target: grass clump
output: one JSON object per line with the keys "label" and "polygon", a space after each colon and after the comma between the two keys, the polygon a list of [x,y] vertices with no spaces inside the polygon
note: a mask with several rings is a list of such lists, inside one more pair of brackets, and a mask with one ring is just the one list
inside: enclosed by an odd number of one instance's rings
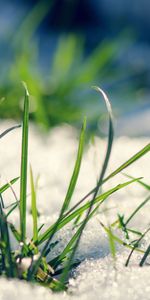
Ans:
{"label": "grass clump", "polygon": [[[22,131],[22,149],[21,160],[20,183],[20,199],[10,206],[8,213],[5,213],[5,207],[3,199],[3,195],[4,191],[10,188],[19,178],[14,178],[10,183],[6,184],[0,188],[0,275],[12,278],[17,278],[32,282],[36,282],[56,291],[66,290],[68,281],[70,270],[78,264],[74,257],[87,222],[93,217],[103,202],[107,200],[110,195],[135,182],[149,189],[149,186],[142,182],[141,178],[129,178],[126,182],[118,184],[104,193],[101,188],[104,183],[115,176],[144,155],[150,150],[150,144],[147,145],[123,164],[106,177],[105,176],[111,153],[113,142],[114,133],[113,126],[113,119],[111,105],[105,93],[99,87],[94,87],[97,91],[101,93],[104,99],[108,113],[109,119],[108,140],[106,152],[104,160],[97,184],[91,191],[76,203],[73,207],[69,208],[78,178],[83,155],[86,125],[86,119],[84,119],[80,135],[79,143],[76,161],[69,185],[58,219],[46,230],[41,233],[41,228],[38,228],[38,213],[36,203],[36,186],[34,181],[32,168],[30,167],[31,203],[31,210],[33,222],[33,237],[28,241],[26,229],[26,211],[27,189],[28,153],[28,139],[29,117],[29,95],[26,85],[25,88],[24,107]],[[149,247],[145,252],[139,248],[138,240],[134,244],[128,240],[131,229],[127,226],[130,221],[135,215],[146,203],[150,199],[148,198],[138,207],[126,221],[123,216],[118,216],[118,219],[108,227],[101,223],[109,238],[110,248],[113,257],[115,260],[116,252],[115,243],[117,242],[131,249],[131,253],[126,265],[128,265],[131,255],[134,250],[144,253],[140,265],[142,265],[149,253]],[[53,239],[56,233],[72,221],[74,221],[76,231],[68,243],[59,255],[48,261],[48,254],[52,252],[54,248],[59,242]],[[16,207],[19,207],[20,217],[20,229],[16,228],[13,224],[8,221],[8,217]],[[113,230],[116,225],[126,234],[126,242],[117,237]],[[18,245],[18,249],[13,251],[10,240],[10,231],[13,235]],[[2,137],[11,130],[16,128],[16,126],[3,132],[0,137]]]}

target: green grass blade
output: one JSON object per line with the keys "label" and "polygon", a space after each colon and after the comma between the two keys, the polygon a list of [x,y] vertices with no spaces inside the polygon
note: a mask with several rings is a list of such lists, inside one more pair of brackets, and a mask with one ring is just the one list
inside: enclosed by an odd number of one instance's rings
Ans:
{"label": "green grass blade", "polygon": [[36,198],[36,194],[34,181],[33,176],[32,168],[30,165],[30,177],[31,193],[31,207],[33,222],[33,242],[35,242],[38,238],[38,232],[37,217],[37,213]]}
{"label": "green grass blade", "polygon": [[10,181],[11,182],[4,185],[0,188],[0,194],[1,194],[6,191],[6,190],[10,188],[10,183],[12,185],[13,184],[20,178],[18,177],[15,178]]}
{"label": "green grass blade", "polygon": [[[150,195],[136,208],[130,216],[125,223],[125,226],[127,226],[127,225],[131,220],[137,213],[150,199]],[[138,180],[137,182],[139,182]]]}
{"label": "green grass blade", "polygon": [[27,171],[28,151],[28,131],[29,111],[29,94],[26,86],[24,83],[25,91],[24,106],[23,119],[22,138],[22,145],[21,162],[21,166],[20,185],[20,224],[21,238],[22,242],[25,242],[26,234],[26,201],[27,197],[26,193],[27,187]]}
{"label": "green grass blade", "polygon": [[83,122],[82,128],[80,136],[79,143],[78,151],[75,166],[73,172],[68,189],[64,202],[62,207],[61,214],[61,215],[67,210],[71,200],[71,198],[75,189],[75,188],[77,181],[80,169],[83,154],[84,144],[85,137],[86,123],[86,117]]}
{"label": "green grass blade", "polygon": [[108,143],[105,157],[104,161],[100,175],[98,183],[95,191],[94,194],[93,198],[95,198],[99,189],[102,184],[105,173],[107,168],[111,153],[113,143],[114,135],[113,121],[113,117],[111,105],[109,100],[107,96],[104,92],[103,90],[98,87],[93,87],[95,90],[101,94],[102,94],[103,97],[106,105],[109,118],[109,122],[108,137]]}

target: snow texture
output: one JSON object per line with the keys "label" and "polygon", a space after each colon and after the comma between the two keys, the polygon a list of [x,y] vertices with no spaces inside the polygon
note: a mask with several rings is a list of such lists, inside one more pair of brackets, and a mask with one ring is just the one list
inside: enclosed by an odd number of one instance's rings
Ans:
{"label": "snow texture", "polygon": [[[82,259],[80,266],[73,272],[72,277],[69,282],[69,288],[68,293],[54,294],[46,288],[15,280],[0,279],[0,300],[34,299],[38,300],[77,299],[83,300],[90,299],[108,299],[121,300],[130,299],[134,300],[138,299],[150,299],[150,293],[149,258],[144,267],[140,268],[138,265],[141,258],[141,254],[135,252],[128,268],[124,266],[126,260],[129,254],[129,250],[121,245],[116,244],[117,252],[116,262],[112,258],[109,248],[108,238],[100,224],[101,221],[108,225],[117,219],[117,213],[122,214],[127,218],[131,213],[149,194],[144,188],[137,183],[135,183],[130,186],[117,192],[107,199],[100,208],[98,213],[90,222],[87,226],[81,240],[79,248],[76,254],[77,258]],[[29,139],[29,161],[32,165],[35,179],[39,174],[38,194],[39,226],[44,223],[44,229],[50,225],[57,217],[65,196],[70,177],[72,173],[78,145],[78,135],[75,129],[67,125],[53,129],[48,135],[40,134],[33,125],[31,125]],[[82,197],[95,186],[104,156],[106,145],[106,141],[95,136],[95,141],[86,146],[80,174],[75,193],[72,200],[72,205]],[[15,177],[19,175],[21,142],[21,129],[17,129],[1,139],[0,152],[0,186]],[[114,170],[148,143],[148,138],[131,139],[127,137],[120,137],[115,140],[110,163],[107,173],[108,174]],[[128,168],[125,172],[135,177],[144,177],[143,181],[149,184],[150,157],[148,153],[147,155]],[[149,226],[150,220],[150,203],[147,203],[135,217],[130,226],[131,228],[144,231]],[[71,229],[68,225],[58,235],[61,241],[54,251],[54,255],[60,252],[72,235]],[[103,186],[103,191],[127,180],[123,175],[118,175]],[[32,237],[32,220],[30,212],[30,187],[28,187],[28,209],[27,224],[28,236]],[[4,201],[6,206],[15,201],[13,193],[8,191],[4,193]],[[19,221],[18,211],[16,211],[9,217],[18,227]],[[2,132],[13,124],[11,122],[0,122],[0,132]],[[145,250],[148,245],[150,235],[146,235],[141,245]],[[14,188],[17,197],[19,197],[19,183],[15,183]],[[12,238],[13,247],[17,246]]]}

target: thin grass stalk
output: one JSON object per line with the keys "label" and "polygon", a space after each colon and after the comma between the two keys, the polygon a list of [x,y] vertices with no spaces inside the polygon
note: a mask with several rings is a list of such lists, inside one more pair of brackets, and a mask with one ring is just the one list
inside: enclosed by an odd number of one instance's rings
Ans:
{"label": "thin grass stalk", "polygon": [[84,119],[80,136],[80,138],[78,150],[77,157],[75,165],[71,179],[69,185],[65,199],[63,203],[62,209],[61,210],[60,217],[62,217],[62,216],[66,210],[67,210],[71,200],[73,193],[74,192],[77,181],[78,178],[81,165],[82,158],[83,154],[84,142],[86,126],[86,118],[84,118]]}
{"label": "thin grass stalk", "polygon": [[22,141],[21,160],[21,165],[20,184],[20,224],[21,240],[24,244],[25,243],[26,235],[26,210],[27,190],[27,172],[28,152],[28,132],[29,112],[29,94],[26,86],[24,83],[25,92],[24,105],[23,120],[22,137]]}
{"label": "thin grass stalk", "polygon": [[112,148],[114,132],[113,125],[113,119],[111,105],[106,94],[105,95],[104,91],[97,87],[94,87],[94,89],[102,94],[103,97],[106,105],[109,116],[109,126],[108,139],[108,143],[105,157],[104,161],[100,175],[91,203],[89,208],[87,212],[84,220],[80,228],[80,232],[78,237],[75,243],[75,245],[65,268],[63,274],[62,272],[61,280],[60,280],[62,284],[65,284],[66,279],[67,279],[72,261],[74,257],[76,251],[78,247],[82,234],[83,231],[88,221],[88,218],[92,210],[94,203],[94,201],[96,197],[100,187],[101,187],[102,183],[108,164],[109,161]]}
{"label": "thin grass stalk", "polygon": [[33,242],[35,242],[38,238],[38,232],[37,217],[37,213],[36,198],[36,194],[34,182],[32,168],[30,164],[30,177],[31,193],[31,209],[32,213],[33,225]]}

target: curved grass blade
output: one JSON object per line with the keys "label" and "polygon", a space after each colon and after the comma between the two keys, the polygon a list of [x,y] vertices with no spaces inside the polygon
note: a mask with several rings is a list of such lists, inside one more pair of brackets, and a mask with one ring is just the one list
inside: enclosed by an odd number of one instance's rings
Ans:
{"label": "curved grass blade", "polygon": [[31,207],[33,222],[33,242],[35,242],[38,238],[38,232],[37,217],[37,213],[36,198],[36,194],[34,182],[32,168],[30,164],[30,177],[31,193]]}
{"label": "curved grass blade", "polygon": [[2,138],[3,137],[11,131],[13,130],[21,127],[21,125],[17,125],[13,126],[4,131],[1,135],[0,133],[0,138]]}
{"label": "curved grass blade", "polygon": [[27,194],[26,196],[27,184],[27,170],[28,150],[28,132],[29,112],[29,94],[26,85],[24,84],[25,91],[24,106],[23,119],[22,138],[22,142],[21,161],[21,166],[20,185],[20,221],[21,241],[24,242],[25,242],[26,234],[26,202]]}
{"label": "curved grass blade", "polygon": [[35,274],[36,273],[41,261],[42,257],[46,254],[48,246],[49,246],[50,242],[58,229],[60,223],[62,219],[64,213],[68,207],[70,203],[72,195],[74,191],[77,181],[80,169],[83,153],[84,143],[85,135],[86,123],[86,119],[84,119],[82,127],[79,141],[79,145],[78,150],[77,157],[75,165],[71,179],[67,193],[61,210],[58,219],[52,228],[52,230],[51,230],[47,241],[43,249],[39,258],[34,266],[29,269],[28,276],[28,280],[31,280]]}
{"label": "curved grass blade", "polygon": [[105,102],[108,113],[109,118],[109,122],[108,141],[107,148],[105,157],[101,172],[100,173],[99,179],[93,195],[92,201],[91,201],[84,220],[80,228],[80,232],[78,237],[75,243],[75,245],[68,261],[66,267],[65,267],[61,277],[61,282],[64,284],[68,276],[70,268],[71,265],[76,251],[78,247],[82,234],[83,231],[88,221],[88,218],[91,212],[97,195],[100,187],[101,187],[102,183],[108,164],[109,161],[112,148],[114,134],[113,123],[113,117],[112,112],[111,105],[107,96],[104,92],[103,90],[98,87],[93,87],[95,90],[102,94],[103,98]]}
{"label": "curved grass blade", "polygon": [[108,141],[106,153],[104,161],[100,175],[99,180],[96,187],[93,198],[95,198],[101,185],[102,185],[103,179],[106,172],[106,171],[110,157],[112,149],[113,142],[114,136],[113,119],[113,117],[111,105],[109,100],[107,96],[104,92],[103,90],[98,87],[93,87],[97,92],[101,93],[105,102],[108,114],[109,120],[108,138]]}

